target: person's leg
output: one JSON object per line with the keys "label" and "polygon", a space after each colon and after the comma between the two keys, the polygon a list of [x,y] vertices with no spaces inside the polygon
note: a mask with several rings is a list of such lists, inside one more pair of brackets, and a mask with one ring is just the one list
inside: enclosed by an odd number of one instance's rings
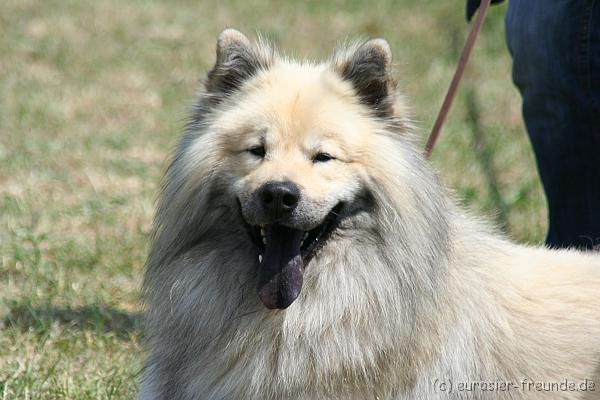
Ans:
{"label": "person's leg", "polygon": [[546,242],[549,246],[591,248],[600,244],[600,0],[510,0],[506,20],[507,43],[513,57],[513,78],[523,97],[523,116],[537,160],[538,168],[546,194],[549,211],[549,229]]}

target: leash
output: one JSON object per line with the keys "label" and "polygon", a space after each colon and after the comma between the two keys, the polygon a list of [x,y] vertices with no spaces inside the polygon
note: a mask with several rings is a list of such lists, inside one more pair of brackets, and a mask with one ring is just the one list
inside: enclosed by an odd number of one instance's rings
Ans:
{"label": "leash", "polygon": [[443,103],[436,120],[429,137],[425,149],[425,156],[429,158],[442,129],[457,92],[458,87],[463,75],[471,53],[484,21],[486,14],[492,0],[481,0],[477,18],[472,28],[466,41],[453,78]]}

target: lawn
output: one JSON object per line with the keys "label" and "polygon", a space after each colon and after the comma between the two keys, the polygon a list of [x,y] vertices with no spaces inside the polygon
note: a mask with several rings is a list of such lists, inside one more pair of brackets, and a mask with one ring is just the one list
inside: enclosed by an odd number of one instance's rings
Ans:
{"label": "lawn", "polygon": [[[234,26],[252,36],[260,30],[289,55],[318,59],[327,56],[337,42],[363,36],[383,36],[389,40],[395,55],[397,76],[411,103],[413,116],[423,141],[434,120],[450,80],[467,30],[463,1],[427,2],[418,0],[370,2],[354,0],[287,2],[265,1],[145,1],[3,0],[0,4],[0,399],[134,399],[144,354],[139,319],[139,291],[155,199],[166,160],[184,125],[187,109],[198,86],[198,81],[214,60],[215,37],[223,27]],[[503,39],[504,5],[492,8],[461,89],[432,161],[448,187],[467,208],[491,220],[517,242],[541,243],[546,227],[546,207],[521,117],[519,96],[510,79],[510,58]]]}

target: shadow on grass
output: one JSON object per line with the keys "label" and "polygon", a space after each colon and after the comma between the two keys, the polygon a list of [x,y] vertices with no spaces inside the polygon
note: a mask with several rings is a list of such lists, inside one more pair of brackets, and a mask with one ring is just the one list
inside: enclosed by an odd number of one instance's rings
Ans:
{"label": "shadow on grass", "polygon": [[15,328],[25,331],[30,329],[42,334],[56,324],[74,329],[94,331],[101,333],[113,333],[120,337],[127,337],[131,334],[141,333],[141,315],[137,313],[131,313],[101,304],[95,304],[78,307],[61,307],[52,305],[42,306],[35,306],[25,303],[14,303],[9,306],[9,312],[0,322],[0,329]]}

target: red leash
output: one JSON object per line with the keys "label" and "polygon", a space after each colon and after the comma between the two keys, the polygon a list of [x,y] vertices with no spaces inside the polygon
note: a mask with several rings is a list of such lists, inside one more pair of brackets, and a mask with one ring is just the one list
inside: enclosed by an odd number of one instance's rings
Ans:
{"label": "red leash", "polygon": [[425,156],[429,158],[452,105],[454,99],[460,82],[463,76],[465,68],[467,64],[478,35],[479,34],[488,9],[492,0],[481,0],[477,18],[470,32],[465,44],[454,75],[447,93],[433,128],[428,139],[425,149]]}

